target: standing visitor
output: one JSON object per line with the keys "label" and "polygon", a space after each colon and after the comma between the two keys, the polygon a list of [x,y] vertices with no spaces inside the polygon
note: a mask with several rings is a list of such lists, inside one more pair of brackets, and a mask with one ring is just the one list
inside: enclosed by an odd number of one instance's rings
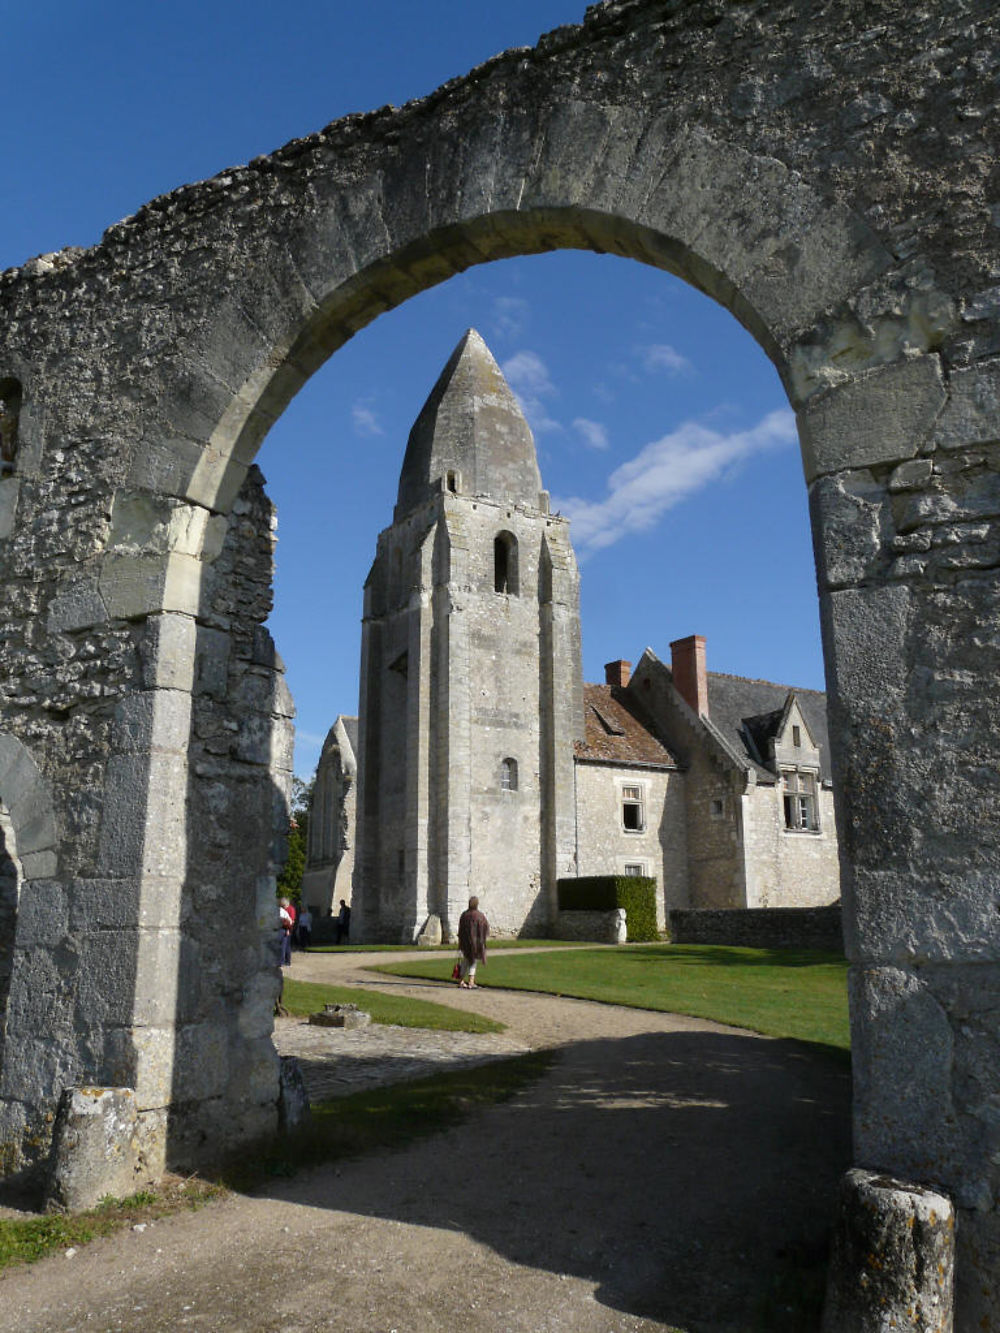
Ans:
{"label": "standing visitor", "polygon": [[486,963],[486,943],[489,932],[489,924],[484,914],[478,910],[479,902],[478,897],[474,896],[469,899],[468,909],[460,916],[458,928],[458,941],[462,959],[460,973],[460,985],[464,988],[474,988],[477,963]]}
{"label": "standing visitor", "polygon": [[282,932],[280,966],[288,966],[291,962],[291,939],[294,922],[289,898],[284,897],[279,900],[279,915]]}
{"label": "standing visitor", "polygon": [[298,938],[300,948],[305,952],[308,948],[311,938],[312,915],[308,906],[304,906],[299,914],[298,923]]}

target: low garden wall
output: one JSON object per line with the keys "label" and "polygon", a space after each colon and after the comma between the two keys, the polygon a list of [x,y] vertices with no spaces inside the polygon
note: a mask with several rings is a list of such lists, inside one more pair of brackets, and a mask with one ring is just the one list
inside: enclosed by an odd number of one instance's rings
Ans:
{"label": "low garden wall", "polygon": [[622,908],[602,911],[570,910],[557,912],[554,937],[561,940],[614,944],[626,942],[626,913]]}
{"label": "low garden wall", "polygon": [[669,912],[671,938],[674,943],[691,944],[712,944],[776,949],[812,949],[843,952],[841,905],[837,904],[817,908],[770,908],[722,910],[680,909]]}

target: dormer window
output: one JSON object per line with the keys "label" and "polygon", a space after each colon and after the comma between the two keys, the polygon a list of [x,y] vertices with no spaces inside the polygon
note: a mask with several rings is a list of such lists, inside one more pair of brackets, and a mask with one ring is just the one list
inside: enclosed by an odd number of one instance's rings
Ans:
{"label": "dormer window", "polygon": [[783,797],[785,826],[788,830],[819,832],[819,820],[815,774],[796,770],[785,770],[782,774]]}
{"label": "dormer window", "polygon": [[494,540],[494,588],[496,592],[515,596],[519,594],[517,538],[511,532],[501,532]]}

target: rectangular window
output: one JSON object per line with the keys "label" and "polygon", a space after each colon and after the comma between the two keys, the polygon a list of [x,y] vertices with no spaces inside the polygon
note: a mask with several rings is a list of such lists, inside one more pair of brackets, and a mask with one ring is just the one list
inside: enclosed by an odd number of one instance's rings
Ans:
{"label": "rectangular window", "polygon": [[642,788],[638,786],[623,786],[622,791],[622,819],[624,831],[639,832],[644,831],[645,825],[642,794]]}
{"label": "rectangular window", "polygon": [[712,817],[719,819],[723,818],[725,814],[725,804],[723,798],[712,798],[710,808]]}
{"label": "rectangular window", "polygon": [[814,774],[795,771],[784,771],[783,776],[783,792],[785,823],[786,828],[801,831],[818,831],[819,825],[816,792],[816,778]]}
{"label": "rectangular window", "polygon": [[638,863],[625,864],[624,871],[625,876],[643,876],[646,874],[644,864]]}
{"label": "rectangular window", "polygon": [[793,746],[796,748],[801,748],[801,728],[797,725],[793,725],[792,730]]}

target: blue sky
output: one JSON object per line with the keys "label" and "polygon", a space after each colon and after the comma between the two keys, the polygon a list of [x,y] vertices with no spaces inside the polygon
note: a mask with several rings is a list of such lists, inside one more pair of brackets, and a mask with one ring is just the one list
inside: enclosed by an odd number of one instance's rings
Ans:
{"label": "blue sky", "polygon": [[[610,658],[638,659],[646,645],[667,659],[671,639],[698,632],[707,636],[709,668],[823,688],[814,572],[802,476],[792,417],[775,371],[755,343],[726,311],[670,275],[621,259],[576,251],[480,266],[412,300],[362,331],[309,382],[271,432],[258,458],[280,512],[276,604],[271,623],[300,713],[296,769],[307,776],[335,714],[356,711],[361,589],[380,529],[389,522],[407,433],[447,357],[467,326],[478,327],[509,378],[535,430],[542,476],[555,505],[570,515],[580,564],[585,676],[599,681]],[[5,76],[0,91],[5,187],[0,222],[0,267],[16,266],[37,253],[98,242],[103,229],[156,195],[273,149],[342,115],[420,96],[509,46],[533,44],[542,31],[582,19],[583,5],[572,0],[426,0],[266,4],[256,0],[125,4],[118,0],[36,0],[5,15]]]}

